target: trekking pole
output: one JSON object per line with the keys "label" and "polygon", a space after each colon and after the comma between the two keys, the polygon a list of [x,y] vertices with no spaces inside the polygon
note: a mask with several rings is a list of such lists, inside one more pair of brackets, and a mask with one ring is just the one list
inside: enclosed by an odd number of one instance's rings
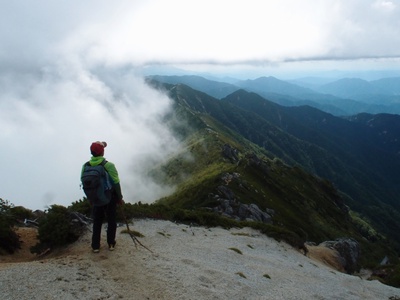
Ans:
{"label": "trekking pole", "polygon": [[126,217],[123,211],[122,205],[120,211],[121,213],[127,228],[127,230],[134,243],[136,248],[137,248],[137,244],[138,244],[146,249],[152,253],[154,253],[154,252],[141,243],[134,235],[130,230],[128,222]]}

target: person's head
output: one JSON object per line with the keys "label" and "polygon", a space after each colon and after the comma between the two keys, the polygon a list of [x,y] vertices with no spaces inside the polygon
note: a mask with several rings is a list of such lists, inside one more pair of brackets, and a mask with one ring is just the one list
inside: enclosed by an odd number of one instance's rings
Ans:
{"label": "person's head", "polygon": [[91,154],[94,156],[104,156],[104,149],[107,145],[107,143],[103,141],[104,142],[97,141],[95,142],[93,142],[90,147]]}

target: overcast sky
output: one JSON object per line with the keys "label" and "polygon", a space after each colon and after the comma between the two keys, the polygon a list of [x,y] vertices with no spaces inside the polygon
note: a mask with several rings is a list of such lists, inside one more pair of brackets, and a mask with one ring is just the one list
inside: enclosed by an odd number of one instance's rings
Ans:
{"label": "overcast sky", "polygon": [[[144,68],[154,65],[163,65],[203,71],[251,70],[265,75],[282,70],[306,71],[323,69],[400,70],[400,0],[318,0],[242,1],[215,0],[189,1],[185,0],[113,1],[98,0],[68,1],[39,0],[35,1],[1,1],[0,18],[0,142],[1,148],[0,167],[0,198],[31,208],[39,208],[56,203],[66,205],[81,198],[82,192],[79,188],[79,173],[81,164],[88,159],[90,142],[97,140],[107,140],[106,157],[119,166],[126,200],[133,202],[141,200],[149,201],[166,191],[145,179],[148,157],[158,157],[154,163],[162,162],[177,146],[177,142],[159,120],[170,108],[169,99],[145,86],[139,76]],[[114,72],[117,68],[129,66],[126,72]]]}
{"label": "overcast sky", "polygon": [[356,58],[355,67],[360,67],[360,62],[366,60],[378,67],[399,67],[400,45],[399,31],[400,25],[400,4],[398,0],[307,0],[303,1],[291,0],[272,1],[252,0],[241,1],[215,0],[189,1],[182,0],[112,1],[62,1],[40,0],[31,2],[17,1],[2,1],[0,15],[1,50],[0,55],[3,68],[29,67],[33,64],[44,65],[65,56],[75,56],[89,66],[97,64],[122,65],[129,63],[135,66],[152,63],[216,64],[264,66],[278,64],[282,66],[282,62],[334,60],[338,63]]}

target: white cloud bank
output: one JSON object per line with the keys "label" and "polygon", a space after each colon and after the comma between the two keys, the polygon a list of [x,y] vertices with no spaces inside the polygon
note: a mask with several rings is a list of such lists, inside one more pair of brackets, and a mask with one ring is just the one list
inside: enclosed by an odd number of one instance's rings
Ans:
{"label": "white cloud bank", "polygon": [[2,154],[0,158],[2,183],[1,198],[9,200],[13,203],[34,209],[57,203],[67,205],[83,197],[83,193],[79,186],[80,171],[82,164],[90,158],[89,144],[97,140],[104,140],[109,143],[104,156],[116,164],[119,171],[125,200],[131,202],[148,202],[166,194],[165,188],[157,185],[146,177],[146,173],[153,164],[161,162],[180,145],[160,120],[170,110],[170,100],[165,96],[151,89],[135,76],[127,75],[114,77],[113,82],[82,69],[74,69],[69,66],[43,71],[40,75],[20,77],[10,85],[11,78],[3,76],[0,80],[1,90],[6,92],[0,95],[0,139]]}
{"label": "white cloud bank", "polygon": [[123,65],[127,63],[138,65],[155,62],[164,63],[218,63],[231,64],[244,63],[257,64],[298,60],[400,57],[400,41],[399,37],[400,15],[399,0],[351,0],[301,1],[293,0],[271,1],[255,0],[237,1],[187,0],[109,1],[69,1],[61,4],[48,0],[39,0],[32,4],[19,0],[2,3],[0,33],[2,40],[0,58],[15,58],[9,64],[30,60],[32,56],[43,60],[53,56],[53,52],[78,55],[87,64]]}
{"label": "white cloud bank", "polygon": [[398,38],[400,25],[400,11],[398,1],[366,1],[362,0],[344,1],[331,0],[323,1],[298,1],[294,0],[274,1],[261,1],[257,0],[243,1],[195,1],[173,0],[171,1],[147,1],[145,5],[121,4],[105,21],[95,25],[89,24],[81,28],[78,35],[69,41],[74,47],[84,49],[87,60],[106,62],[111,64],[129,61],[138,64],[145,62],[178,62],[183,63],[206,62],[234,64],[238,62],[246,63],[279,62],[290,60],[298,60],[389,57],[400,57],[400,39]]}

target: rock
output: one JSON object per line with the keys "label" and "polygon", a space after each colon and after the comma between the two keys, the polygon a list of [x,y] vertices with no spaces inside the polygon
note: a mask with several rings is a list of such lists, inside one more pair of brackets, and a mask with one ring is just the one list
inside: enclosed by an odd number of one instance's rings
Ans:
{"label": "rock", "polygon": [[229,187],[230,184],[234,183],[238,186],[248,189],[247,184],[240,179],[240,173],[224,173],[221,177],[222,184],[216,188],[217,194],[210,193],[208,196],[209,198],[217,200],[219,203],[219,205],[211,209],[220,213],[225,216],[239,220],[256,221],[266,223],[272,223],[272,215],[274,215],[275,211],[271,209],[266,209],[266,211],[262,211],[256,204],[244,204],[240,202],[237,198],[235,194]]}
{"label": "rock", "polygon": [[259,170],[265,175],[266,175],[269,173],[270,169],[266,162],[260,159],[257,155],[253,153],[254,154],[248,154],[247,157],[249,165]]}
{"label": "rock", "polygon": [[222,209],[223,213],[229,216],[230,216],[234,215],[234,211],[231,205],[229,200],[223,200],[222,202],[221,200],[221,205],[220,205]]}
{"label": "rock", "polygon": [[380,263],[380,265],[388,265],[389,264],[389,260],[388,256],[385,256]]}
{"label": "rock", "polygon": [[343,268],[350,274],[355,272],[357,268],[358,260],[360,256],[360,248],[359,243],[355,240],[351,238],[340,238],[333,241],[325,241],[319,245],[322,246],[337,250],[339,254],[342,259],[343,264]]}
{"label": "rock", "polygon": [[[221,213],[221,214],[235,219],[240,220],[256,221],[266,223],[272,223],[272,218],[270,214],[261,210],[256,204],[251,204],[249,205],[241,203],[237,201],[235,195],[228,187],[224,186],[219,186],[218,189],[219,192],[222,197],[216,198],[220,204],[212,209],[215,211]],[[273,209],[268,211],[273,212]]]}
{"label": "rock", "polygon": [[233,163],[235,163],[239,161],[239,159],[238,155],[239,151],[236,149],[232,147],[228,144],[225,144],[222,149],[222,154],[227,158]]}
{"label": "rock", "polygon": [[235,195],[232,190],[231,191],[228,187],[221,185],[217,187],[217,190],[222,197],[222,198],[230,200],[235,200]]}
{"label": "rock", "polygon": [[245,205],[247,204],[240,204],[239,213],[239,217],[243,219],[248,219],[265,223],[272,223],[272,219],[270,215],[268,213],[261,211],[261,209],[255,204]]}

